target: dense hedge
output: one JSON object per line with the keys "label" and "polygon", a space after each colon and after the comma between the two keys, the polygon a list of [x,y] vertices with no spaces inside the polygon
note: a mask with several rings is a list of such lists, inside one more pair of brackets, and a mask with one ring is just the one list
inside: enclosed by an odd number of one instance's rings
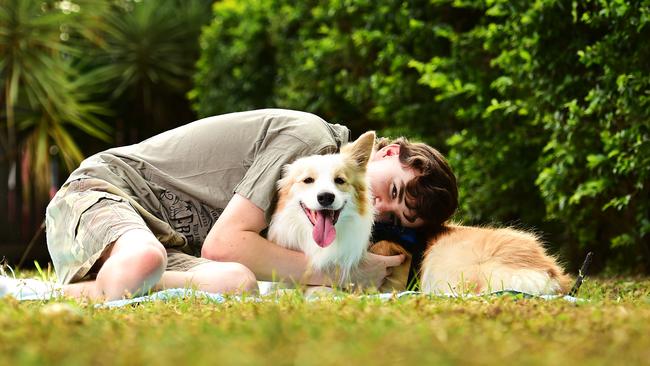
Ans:
{"label": "dense hedge", "polygon": [[[291,2],[274,1],[225,1],[215,5],[215,18],[211,26],[204,31],[202,42],[203,52],[196,78],[196,87],[191,96],[200,115],[207,115],[262,106],[281,106],[313,111],[330,120],[344,122],[357,133],[368,128],[382,129],[389,128],[395,133],[404,132],[431,137],[433,127],[445,125],[435,122],[444,112],[445,104],[431,102],[437,93],[428,87],[418,83],[419,73],[408,64],[413,59],[425,59],[449,47],[447,40],[435,36],[435,30],[411,16],[433,20],[439,16],[425,6],[412,8],[397,1],[378,2],[370,1]],[[453,130],[437,131],[440,142]]]}
{"label": "dense hedge", "polygon": [[586,250],[596,251],[596,267],[650,272],[650,201],[648,176],[650,169],[650,47],[650,2],[537,0],[442,1],[334,1],[245,0],[216,3],[213,23],[202,32],[202,54],[191,98],[200,116],[270,106],[310,110],[334,122],[343,122],[355,130],[376,129],[385,134],[416,136],[446,151],[459,178],[462,206],[457,218],[469,223],[502,223],[543,229],[552,245],[575,267]]}

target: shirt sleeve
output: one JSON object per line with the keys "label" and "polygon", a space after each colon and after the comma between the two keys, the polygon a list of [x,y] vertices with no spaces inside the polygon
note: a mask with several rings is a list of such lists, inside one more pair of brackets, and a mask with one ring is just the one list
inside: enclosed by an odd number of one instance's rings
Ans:
{"label": "shirt sleeve", "polygon": [[235,187],[234,192],[250,200],[251,202],[264,211],[267,224],[269,224],[275,205],[277,198],[277,188],[276,184],[281,176],[283,166],[289,164],[299,157],[316,154],[329,149],[324,147],[315,149],[298,140],[294,140],[289,143],[286,140],[285,143],[267,147],[263,151],[259,152],[239,184]]}

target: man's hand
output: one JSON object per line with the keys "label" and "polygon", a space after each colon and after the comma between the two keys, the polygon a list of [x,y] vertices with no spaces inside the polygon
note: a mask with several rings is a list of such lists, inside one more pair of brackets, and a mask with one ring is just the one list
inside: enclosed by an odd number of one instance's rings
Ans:
{"label": "man's hand", "polygon": [[355,269],[351,275],[351,281],[356,287],[365,288],[373,287],[378,288],[381,286],[385,279],[391,272],[393,267],[400,265],[405,259],[405,255],[384,256],[371,253],[368,252],[362,260],[359,266]]}

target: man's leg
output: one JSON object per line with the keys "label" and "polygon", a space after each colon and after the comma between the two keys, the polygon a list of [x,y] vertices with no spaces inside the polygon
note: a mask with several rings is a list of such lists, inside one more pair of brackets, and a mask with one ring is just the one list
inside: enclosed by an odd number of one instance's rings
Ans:
{"label": "man's leg", "polygon": [[100,268],[95,280],[63,285],[60,289],[67,296],[97,300],[115,300],[129,295],[145,293],[150,290],[159,290],[167,288],[191,288],[208,292],[226,294],[257,293],[258,287],[255,274],[242,264],[229,262],[216,262],[197,258],[175,251],[171,254],[176,260],[170,271],[164,271],[167,264],[167,254],[165,248],[160,244],[152,233],[143,229],[134,229],[126,232],[107,248],[100,260]]}
{"label": "man's leg", "polygon": [[185,272],[177,271],[165,271],[156,289],[175,288],[190,288],[204,291],[212,293],[231,294],[252,293],[257,293],[258,289],[255,275],[248,268],[241,264],[229,262],[214,262],[210,263],[203,263]]}
{"label": "man's leg", "polygon": [[256,293],[258,289],[255,274],[242,264],[229,262],[218,262],[192,256],[175,249],[168,249],[168,264],[166,272],[164,273],[160,282],[154,287],[158,290],[168,288],[191,288],[213,293],[220,293],[237,294],[245,292]]}
{"label": "man's leg", "polygon": [[65,294],[72,297],[85,298],[96,300],[110,300],[119,299],[126,295],[147,293],[160,279],[168,262],[165,249],[150,231],[139,229],[134,229],[126,232],[117,239],[106,251],[102,256],[104,261],[99,270],[95,280],[64,285],[62,289]]}

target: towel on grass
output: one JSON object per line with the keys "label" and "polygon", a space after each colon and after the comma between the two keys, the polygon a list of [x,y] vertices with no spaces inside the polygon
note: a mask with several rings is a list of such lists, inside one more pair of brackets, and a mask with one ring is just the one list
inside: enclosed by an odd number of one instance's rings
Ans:
{"label": "towel on grass", "polygon": [[[150,295],[129,299],[109,301],[96,306],[100,307],[113,308],[120,307],[153,301],[164,301],[173,299],[192,298],[202,298],[219,303],[225,302],[226,298],[221,295],[197,290],[176,288],[159,291]],[[511,290],[506,290],[502,291],[498,291],[483,295],[455,295],[451,294],[443,295],[433,295],[417,291],[405,291],[397,293],[385,293],[362,295],[366,298],[375,298],[386,301],[388,300],[419,296],[434,298],[444,298],[461,297],[465,298],[497,296],[510,296],[526,298],[538,298],[548,300],[561,299],[573,303],[582,302],[586,300],[566,295],[544,295],[538,296]],[[245,299],[250,300],[271,300],[274,298],[272,293],[262,297],[247,296]],[[238,296],[230,296],[228,300],[240,301],[243,299]],[[308,296],[307,299],[312,300],[318,299],[320,296]],[[341,295],[335,294],[332,298],[341,298]]]}
{"label": "towel on grass", "polygon": [[[63,297],[62,291],[54,283],[35,279],[17,279],[6,276],[0,276],[0,298],[4,296],[11,296],[21,301],[32,300],[45,301]],[[200,298],[219,303],[225,302],[226,298],[222,295],[203,291],[183,288],[173,288],[164,290],[147,295],[128,299],[108,301],[95,306],[112,308],[154,301],[167,301],[175,299]],[[385,300],[396,299],[415,296],[421,296],[433,298],[452,297],[461,297],[466,298],[477,297],[502,296],[507,295],[526,298],[539,298],[547,300],[560,299],[573,303],[586,300],[566,295],[544,295],[538,296],[511,290],[502,290],[483,295],[463,295],[455,294],[435,295],[414,291],[407,291],[396,293],[365,294],[364,297]],[[274,299],[275,292],[269,292],[263,296],[249,296],[243,297],[231,296],[226,299],[236,301],[247,300],[265,300]],[[317,294],[306,296],[307,299],[313,300],[321,297]],[[341,293],[334,293],[327,297],[342,298]],[[294,291],[296,290],[283,290],[280,292]]]}

